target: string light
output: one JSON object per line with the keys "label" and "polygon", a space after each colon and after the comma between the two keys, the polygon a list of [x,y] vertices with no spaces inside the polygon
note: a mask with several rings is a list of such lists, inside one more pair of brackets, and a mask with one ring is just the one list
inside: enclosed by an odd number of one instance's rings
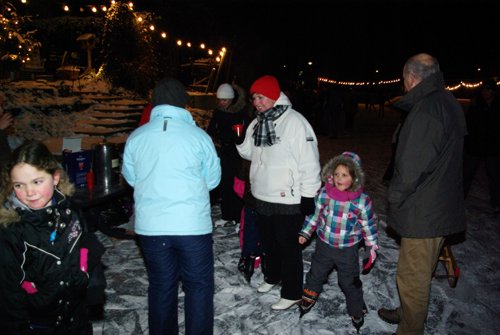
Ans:
{"label": "string light", "polygon": [[[89,5],[86,7],[90,8],[90,12],[94,14],[98,13],[97,8],[101,8],[102,12],[107,12],[109,7],[102,5],[99,7],[96,5]],[[184,45],[189,48],[193,47],[191,42],[184,43],[180,38],[176,43],[180,47]],[[144,18],[140,14],[136,14],[136,19],[139,24],[146,23]],[[155,24],[149,24],[149,31],[153,33],[157,30]],[[63,4],[63,11],[68,13],[72,10],[67,4]],[[168,37],[167,33],[163,31],[159,34],[162,39],[167,39]],[[128,8],[133,11],[134,9],[134,3],[131,1],[127,3]],[[222,57],[227,50],[223,47],[218,54]],[[200,49],[203,50],[207,48],[205,43],[200,43]],[[215,52],[211,49],[207,50],[208,55],[212,56]],[[117,3],[115,0],[111,0],[110,3],[111,6]],[[79,7],[80,12],[84,12],[85,8]]]}
{"label": "string light", "polygon": [[378,82],[367,81],[359,82],[339,81],[323,77],[317,77],[318,81],[330,84],[334,84],[348,86],[366,86],[393,84],[397,83],[401,81],[401,79],[384,80],[376,81]]}
{"label": "string light", "polygon": [[[358,82],[338,81],[333,79],[329,79],[324,77],[318,77],[317,80],[324,83],[348,86],[365,86],[384,85],[393,84],[401,82],[401,79],[383,80],[376,82],[365,81],[363,82]],[[446,86],[445,89],[450,91],[454,91],[459,89],[462,87],[470,89],[474,89],[482,85],[484,83],[481,81],[473,83],[469,83],[463,81],[453,86]],[[500,85],[500,81],[495,81],[496,85]]]}

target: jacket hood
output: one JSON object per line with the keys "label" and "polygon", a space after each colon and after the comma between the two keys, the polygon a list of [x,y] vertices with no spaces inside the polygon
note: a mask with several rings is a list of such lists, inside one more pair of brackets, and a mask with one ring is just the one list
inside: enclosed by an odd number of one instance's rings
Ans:
{"label": "jacket hood", "polygon": [[292,104],[290,100],[287,95],[286,95],[282,92],[280,92],[280,96],[279,97],[276,101],[274,105],[275,106],[279,105],[292,106]]}
{"label": "jacket hood", "polygon": [[[6,227],[12,224],[18,223],[20,220],[20,216],[16,209],[22,209],[32,211],[37,211],[32,209],[31,209],[24,204],[19,201],[14,192],[12,192],[7,198],[2,207],[0,207],[0,227]],[[54,196],[58,204],[65,200],[67,196],[72,195],[74,191],[74,186],[70,183],[60,183],[57,188],[55,188]]]}
{"label": "jacket hood", "polygon": [[233,88],[236,93],[236,101],[230,105],[228,109],[223,111],[226,112],[231,113],[235,113],[239,112],[245,108],[246,104],[246,94],[244,90],[240,86],[236,85],[232,85]]}
{"label": "jacket hood", "polygon": [[362,169],[361,165],[361,161],[358,155],[352,152],[345,152],[333,158],[328,161],[324,166],[321,172],[321,178],[324,183],[333,182],[333,176],[334,172],[338,165],[343,165],[347,167],[353,174],[353,183],[349,191],[356,192],[360,190],[364,187],[365,183],[365,175]]}

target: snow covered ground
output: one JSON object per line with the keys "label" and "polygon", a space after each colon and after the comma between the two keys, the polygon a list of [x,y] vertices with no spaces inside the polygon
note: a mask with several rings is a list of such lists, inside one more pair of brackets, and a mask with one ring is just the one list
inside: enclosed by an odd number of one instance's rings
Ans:
{"label": "snow covered ground", "polygon": [[[487,182],[483,169],[476,179],[466,203],[468,226],[465,238],[451,248],[462,271],[457,286],[451,289],[446,279],[433,279],[431,300],[425,334],[443,334],[464,335],[473,334],[490,335],[497,334],[500,327],[500,233],[500,218],[493,214],[488,202]],[[264,294],[257,293],[256,289],[263,279],[259,268],[249,285],[236,268],[240,252],[238,234],[233,226],[214,229],[215,271],[215,334],[322,334],[356,334],[346,310],[345,299],[338,286],[336,272],[332,272],[315,307],[300,320],[297,308],[279,312],[272,311],[270,305],[279,299],[279,288]],[[397,328],[378,319],[376,310],[382,307],[395,307],[399,304],[395,281],[395,272],[399,249],[397,238],[387,230],[387,217],[386,188],[381,182],[390,154],[390,139],[397,122],[397,115],[388,109],[382,119],[375,113],[361,111],[357,114],[355,130],[338,139],[319,136],[319,143],[322,162],[343,151],[350,150],[360,154],[367,177],[366,190],[373,199],[379,219],[379,257],[374,269],[367,275],[362,277],[365,300],[369,310],[360,334],[392,334]],[[108,284],[104,320],[94,322],[94,334],[148,334],[147,317],[147,277],[143,261],[134,240],[118,240],[99,234],[108,249],[104,257]],[[304,252],[305,271],[308,271],[314,245],[310,245]],[[184,334],[182,293],[180,290],[179,317],[181,334]],[[213,220],[220,217],[219,206],[213,206]],[[133,219],[123,227],[133,227]],[[438,264],[438,272],[443,273],[444,268]]]}

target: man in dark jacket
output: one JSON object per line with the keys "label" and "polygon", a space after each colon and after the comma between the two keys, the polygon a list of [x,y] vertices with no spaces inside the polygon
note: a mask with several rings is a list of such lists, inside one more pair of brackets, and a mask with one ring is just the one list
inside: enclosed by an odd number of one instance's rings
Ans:
{"label": "man in dark jacket", "polygon": [[396,151],[394,175],[389,186],[389,225],[402,237],[396,277],[401,306],[394,310],[382,309],[378,312],[382,319],[391,323],[399,323],[396,334],[424,334],[424,325],[427,315],[432,274],[437,262],[445,237],[465,230],[465,217],[462,180],[462,157],[466,126],[464,114],[459,103],[444,87],[443,77],[436,59],[428,54],[419,54],[410,58],[406,63],[403,70],[404,85],[407,93],[396,105],[409,113],[400,132],[398,146]]}

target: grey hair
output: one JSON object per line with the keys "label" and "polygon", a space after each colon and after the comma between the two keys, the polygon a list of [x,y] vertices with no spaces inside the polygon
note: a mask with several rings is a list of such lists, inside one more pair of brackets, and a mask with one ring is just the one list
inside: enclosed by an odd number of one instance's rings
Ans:
{"label": "grey hair", "polygon": [[412,73],[416,77],[421,80],[426,78],[435,73],[440,72],[440,67],[438,62],[436,58],[428,54],[422,53],[409,58],[404,67],[404,72],[407,74]]}

